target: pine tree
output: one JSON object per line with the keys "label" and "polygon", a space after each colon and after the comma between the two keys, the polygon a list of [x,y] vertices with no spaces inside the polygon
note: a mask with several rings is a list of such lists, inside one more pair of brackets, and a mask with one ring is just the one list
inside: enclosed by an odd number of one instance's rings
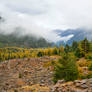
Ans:
{"label": "pine tree", "polygon": [[40,50],[37,55],[38,57],[42,57],[43,55],[43,54]]}
{"label": "pine tree", "polygon": [[55,66],[54,77],[53,81],[56,83],[58,80],[64,79],[65,81],[69,81],[76,80],[78,77],[78,71],[77,67],[75,63],[75,59],[74,61],[70,56],[65,54],[58,62],[59,63]]}
{"label": "pine tree", "polygon": [[58,50],[55,46],[53,50],[53,55],[57,55],[58,54]]}
{"label": "pine tree", "polygon": [[70,49],[69,45],[67,43],[64,49],[65,52],[68,53]]}
{"label": "pine tree", "polygon": [[75,41],[73,41],[72,46],[72,50],[75,51],[78,47],[78,43]]}
{"label": "pine tree", "polygon": [[89,42],[86,37],[81,43],[81,47],[84,52],[87,53],[88,53],[90,49]]}
{"label": "pine tree", "polygon": [[79,58],[86,56],[85,55],[85,53],[78,48],[75,50],[75,56]]}

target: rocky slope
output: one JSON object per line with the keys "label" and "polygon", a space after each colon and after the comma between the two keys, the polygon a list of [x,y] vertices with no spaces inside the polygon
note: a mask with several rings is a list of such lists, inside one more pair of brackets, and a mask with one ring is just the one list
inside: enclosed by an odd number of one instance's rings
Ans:
{"label": "rocky slope", "polygon": [[48,86],[53,84],[52,80],[53,72],[52,72],[50,67],[48,68],[43,67],[44,64],[56,59],[57,58],[42,57],[44,58],[35,58],[20,60],[22,59],[17,59],[17,60],[15,59],[4,62],[3,61],[0,65],[0,92],[7,92],[8,90],[12,90],[20,88],[25,86],[29,86],[37,84],[42,85]]}
{"label": "rocky slope", "polygon": [[0,63],[0,92],[92,92],[92,79],[78,80],[76,80],[72,82],[66,82],[62,80],[60,80],[55,84],[54,85],[52,80],[53,76],[53,67],[49,66],[50,67],[44,67],[44,64],[46,64],[52,61],[52,60],[56,60],[59,58],[55,57],[44,57],[40,58],[35,58],[25,59],[27,58],[23,59],[17,59],[17,60],[15,59],[7,61]]}

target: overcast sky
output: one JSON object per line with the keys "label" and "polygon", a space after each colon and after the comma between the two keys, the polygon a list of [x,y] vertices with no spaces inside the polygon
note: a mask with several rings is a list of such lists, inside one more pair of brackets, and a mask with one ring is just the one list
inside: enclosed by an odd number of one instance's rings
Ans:
{"label": "overcast sky", "polygon": [[8,33],[14,30],[12,29],[19,26],[20,26],[24,28],[26,31],[26,33],[30,33],[45,37],[45,38],[50,40],[51,41],[55,41],[62,40],[66,39],[67,40],[73,36],[74,35],[71,35],[67,37],[60,37],[52,30],[58,29],[62,30],[69,29],[84,28],[88,29],[92,29],[92,0],[0,0],[0,14],[7,20],[2,24],[1,28],[5,30]]}

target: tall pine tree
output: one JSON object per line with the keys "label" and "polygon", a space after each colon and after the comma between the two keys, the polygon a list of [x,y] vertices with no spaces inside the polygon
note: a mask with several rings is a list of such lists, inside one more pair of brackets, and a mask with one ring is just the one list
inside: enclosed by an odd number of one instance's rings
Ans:
{"label": "tall pine tree", "polygon": [[81,43],[81,47],[84,52],[87,53],[88,53],[90,49],[89,42],[86,37]]}

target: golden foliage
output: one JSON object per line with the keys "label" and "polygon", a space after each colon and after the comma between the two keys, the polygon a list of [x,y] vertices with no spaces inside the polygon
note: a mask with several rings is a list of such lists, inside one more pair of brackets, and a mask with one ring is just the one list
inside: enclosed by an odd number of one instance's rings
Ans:
{"label": "golden foliage", "polygon": [[45,49],[41,48],[35,49],[29,48],[31,49],[24,48],[12,47],[8,47],[6,48],[0,48],[0,61],[3,61],[11,59],[15,59],[24,58],[37,57],[37,55],[40,51],[42,54],[42,56],[46,56],[59,55],[61,53],[63,53],[63,49],[65,48],[61,47],[63,48],[55,48],[57,47],[51,48],[43,48]]}

